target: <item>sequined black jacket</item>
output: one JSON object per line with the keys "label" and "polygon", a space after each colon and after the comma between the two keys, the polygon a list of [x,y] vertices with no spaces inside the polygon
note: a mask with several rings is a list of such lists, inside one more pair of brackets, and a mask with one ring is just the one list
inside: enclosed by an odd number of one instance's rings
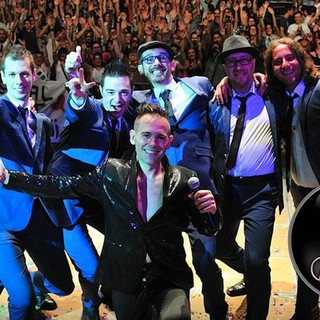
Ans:
{"label": "sequined black jacket", "polygon": [[168,165],[166,159],[164,159],[165,172],[162,207],[150,218],[148,222],[144,222],[136,206],[136,181],[137,165],[135,160],[128,161],[115,159],[108,159],[102,166],[87,174],[73,177],[33,176],[11,172],[8,187],[38,195],[42,197],[56,197],[63,198],[88,197],[95,198],[100,201],[104,209],[105,219],[105,238],[96,276],[97,282],[107,288],[127,293],[134,293],[138,291],[141,283],[142,269],[146,261],[147,253],[153,262],[163,275],[176,287],[189,290],[193,284],[192,272],[186,262],[181,231],[187,227],[191,219],[195,226],[203,233],[209,233],[202,228],[204,216],[199,213],[194,206],[192,201],[187,197],[190,192],[187,182],[190,177],[195,175],[194,171],[181,167]]}

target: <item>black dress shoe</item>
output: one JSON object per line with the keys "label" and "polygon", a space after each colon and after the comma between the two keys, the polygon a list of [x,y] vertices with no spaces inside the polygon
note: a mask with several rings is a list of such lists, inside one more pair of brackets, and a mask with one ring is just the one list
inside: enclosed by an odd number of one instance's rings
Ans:
{"label": "black dress shoe", "polygon": [[234,285],[226,289],[228,290],[226,292],[229,296],[233,297],[245,295],[247,294],[246,284],[243,278],[242,280],[237,283]]}
{"label": "black dress shoe", "polygon": [[57,305],[57,304],[49,294],[46,294],[42,295],[37,295],[36,298],[37,300],[36,309],[46,310],[49,311],[56,310],[58,306]]}
{"label": "black dress shoe", "polygon": [[318,306],[317,306],[313,308],[307,316],[305,315],[302,317],[298,317],[294,314],[289,320],[320,320],[320,311]]}
{"label": "black dress shoe", "polygon": [[110,311],[114,311],[114,307],[113,304],[111,291],[108,290],[101,286],[100,287],[98,293],[98,295],[101,299],[101,303],[105,305]]}

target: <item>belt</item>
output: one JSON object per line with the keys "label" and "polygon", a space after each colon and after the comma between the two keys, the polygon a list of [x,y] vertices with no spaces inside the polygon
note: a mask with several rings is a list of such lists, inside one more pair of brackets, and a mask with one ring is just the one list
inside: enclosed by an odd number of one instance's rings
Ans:
{"label": "belt", "polygon": [[226,175],[226,180],[227,182],[231,182],[232,184],[245,185],[250,185],[266,183],[270,182],[275,180],[275,175],[273,172],[272,174],[268,174],[255,176],[240,176],[236,177],[228,175]]}

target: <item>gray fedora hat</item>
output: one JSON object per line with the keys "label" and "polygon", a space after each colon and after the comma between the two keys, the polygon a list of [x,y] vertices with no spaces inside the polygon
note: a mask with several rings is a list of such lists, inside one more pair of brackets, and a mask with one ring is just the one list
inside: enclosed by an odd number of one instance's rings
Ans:
{"label": "gray fedora hat", "polygon": [[223,62],[225,58],[231,54],[241,52],[245,52],[250,54],[255,58],[259,58],[260,55],[259,50],[251,46],[246,38],[238,35],[234,35],[229,37],[224,41],[223,46],[222,52],[217,56],[218,62]]}
{"label": "gray fedora hat", "polygon": [[168,52],[170,60],[172,60],[174,56],[174,52],[170,45],[164,42],[160,41],[150,41],[140,45],[138,49],[138,56],[140,60],[142,53],[146,51],[147,50],[157,48],[162,48]]}

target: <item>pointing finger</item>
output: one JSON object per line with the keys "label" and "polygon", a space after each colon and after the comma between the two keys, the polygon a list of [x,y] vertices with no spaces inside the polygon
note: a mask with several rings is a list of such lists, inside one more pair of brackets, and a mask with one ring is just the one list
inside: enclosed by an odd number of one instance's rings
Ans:
{"label": "pointing finger", "polygon": [[83,68],[79,68],[78,73],[79,73],[78,78],[79,76],[79,81],[80,85],[83,84],[84,84],[84,70]]}

